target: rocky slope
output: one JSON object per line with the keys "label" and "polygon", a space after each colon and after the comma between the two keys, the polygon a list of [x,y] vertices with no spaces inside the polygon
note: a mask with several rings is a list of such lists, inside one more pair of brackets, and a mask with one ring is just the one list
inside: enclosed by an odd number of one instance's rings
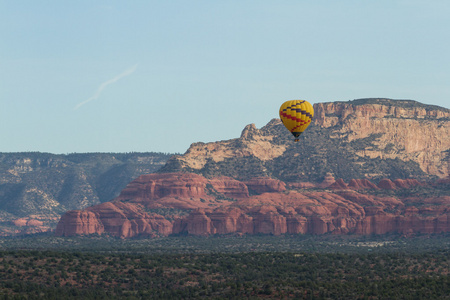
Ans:
{"label": "rocky slope", "polygon": [[302,136],[300,142],[294,143],[291,136],[278,119],[274,119],[261,129],[257,129],[253,124],[246,127],[239,138],[220,142],[192,144],[185,154],[172,157],[159,172],[193,172],[208,177],[223,175],[244,180],[259,176],[267,176],[288,182],[305,181],[321,182],[328,172],[347,180],[354,178],[367,178],[378,180],[385,178],[413,178],[425,180],[437,177],[444,178],[449,174],[450,140],[450,110],[442,107],[431,106],[408,100],[372,99],[361,99],[347,102],[318,103],[314,105],[315,117],[312,124]]}
{"label": "rocky slope", "polygon": [[166,236],[172,234],[208,235],[219,234],[311,234],[322,234],[326,233],[339,234],[375,234],[398,233],[405,234],[450,232],[450,179],[442,179],[433,185],[422,183],[413,179],[399,180],[382,179],[377,185],[366,179],[356,179],[346,182],[342,179],[334,180],[329,173],[323,183],[286,183],[267,177],[254,178],[245,182],[223,176],[208,179],[200,175],[191,173],[144,174],[130,183],[114,201],[100,204],[81,210],[70,211],[63,215],[56,228],[56,234],[60,236],[99,234],[106,234],[123,238],[138,236]]}
{"label": "rocky slope", "polygon": [[100,203],[112,200],[132,180],[140,175],[153,172],[160,168],[166,161],[170,155],[158,153],[131,153],[127,154],[109,153],[97,153],[58,155],[37,152],[35,153],[0,153],[0,235],[5,235],[42,232],[54,229],[63,212],[73,209],[82,209]]}

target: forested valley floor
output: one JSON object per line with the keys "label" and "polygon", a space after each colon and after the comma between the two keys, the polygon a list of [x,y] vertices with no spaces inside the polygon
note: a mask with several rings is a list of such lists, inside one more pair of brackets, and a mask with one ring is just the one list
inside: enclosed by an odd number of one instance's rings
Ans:
{"label": "forested valley floor", "polygon": [[50,236],[0,239],[0,299],[186,299],[190,298],[237,299],[247,298],[350,299],[450,299],[450,236],[442,235],[407,238],[395,236],[371,237],[325,236],[274,236],[176,237],[148,239],[122,240],[104,237],[57,238]]}

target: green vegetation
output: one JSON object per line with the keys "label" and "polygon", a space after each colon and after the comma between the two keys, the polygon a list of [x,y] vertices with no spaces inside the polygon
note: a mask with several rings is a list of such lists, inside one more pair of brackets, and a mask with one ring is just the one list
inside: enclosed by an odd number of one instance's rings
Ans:
{"label": "green vegetation", "polygon": [[145,237],[125,240],[106,236],[96,236],[56,237],[50,234],[33,235],[20,237],[6,237],[0,238],[0,251],[19,250],[41,250],[115,253],[178,254],[188,253],[195,254],[222,253],[261,252],[298,252],[321,253],[350,253],[354,254],[379,253],[417,253],[441,251],[450,249],[450,233],[435,235],[420,235],[406,238],[400,235],[365,236],[349,235],[284,235],[280,236],[262,235],[219,235],[206,237],[192,236],[175,236],[156,238],[149,238]]}
{"label": "green vegetation", "polygon": [[447,299],[450,294],[450,234],[405,238],[398,236],[312,236],[308,235],[292,236],[262,236],[169,237],[165,238],[123,240],[105,237],[84,237],[60,238],[46,235],[20,238],[0,238],[0,299],[180,299],[193,298],[236,299],[249,298],[346,299],[423,299]]}
{"label": "green vegetation", "polygon": [[367,254],[266,252],[233,254],[220,253],[210,254],[168,254],[156,255],[127,253],[113,254],[83,252],[27,251],[0,251],[0,296],[7,300],[9,296],[50,299],[125,299],[159,298],[170,299],[195,298],[292,298],[305,299],[318,298],[322,299],[339,298],[351,299],[424,298],[443,299],[450,294],[450,251],[404,255],[400,253],[380,254]]}
{"label": "green vegetation", "polygon": [[358,139],[350,142],[350,146],[351,145],[353,149],[358,150],[370,149],[373,150],[379,148],[373,144],[376,141],[384,135],[380,133],[376,133],[378,134],[372,134],[365,138]]}

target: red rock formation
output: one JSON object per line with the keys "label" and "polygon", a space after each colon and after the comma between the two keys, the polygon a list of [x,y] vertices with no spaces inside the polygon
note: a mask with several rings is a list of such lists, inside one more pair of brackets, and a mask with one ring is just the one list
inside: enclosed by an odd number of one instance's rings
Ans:
{"label": "red rock formation", "polygon": [[267,177],[257,177],[245,182],[248,188],[249,189],[253,192],[257,194],[277,192],[282,192],[286,190],[286,185],[284,182],[274,179]]}
{"label": "red rock formation", "polygon": [[378,187],[373,183],[366,179],[353,179],[349,181],[348,187],[355,190],[364,189],[378,189]]}
{"label": "red rock formation", "polygon": [[223,177],[214,178],[208,181],[217,192],[224,195],[225,197],[234,198],[248,198],[249,196],[248,187],[244,183],[234,179],[227,177],[223,176]]}
{"label": "red rock formation", "polygon": [[13,219],[12,223],[14,226],[23,227],[27,226],[36,227],[41,227],[43,226],[43,222],[35,219],[25,218],[22,218],[14,220]]}
{"label": "red rock formation", "polygon": [[100,234],[107,233],[114,236],[125,238],[143,234],[152,235],[160,234],[161,235],[169,235],[172,231],[172,223],[161,216],[154,214],[151,216],[144,212],[142,206],[128,203],[116,202],[108,202],[95,206],[91,207],[84,211],[70,211],[63,215],[57,227],[55,234],[61,236]]}
{"label": "red rock formation", "polygon": [[201,210],[196,210],[190,214],[189,215],[186,219],[186,230],[188,234],[195,235],[208,235],[212,234],[211,225],[211,220],[205,213],[205,211]]}
{"label": "red rock formation", "polygon": [[[450,196],[443,196],[427,198],[411,197],[405,198],[378,196],[365,192],[368,188],[373,189],[378,188],[366,180],[351,180],[348,187],[342,180],[338,180],[329,187],[333,190],[286,190],[286,186],[279,181],[259,178],[246,182],[252,185],[252,190],[260,191],[259,195],[248,196],[247,184],[225,177],[207,179],[199,175],[192,174],[172,173],[174,174],[155,174],[140,177],[126,187],[119,197],[113,201],[94,206],[82,211],[70,211],[63,215],[56,229],[56,234],[61,236],[99,234],[107,234],[123,238],[140,235],[155,236],[166,236],[172,234],[206,235],[235,233],[240,234],[318,234],[330,233],[337,234],[383,234],[396,232],[405,234],[418,233],[450,232]],[[391,189],[415,186],[419,183],[412,180],[395,181],[381,180],[378,187]]]}
{"label": "red rock formation", "polygon": [[299,215],[293,214],[289,214],[286,218],[287,233],[292,234],[305,234],[308,232],[308,228],[307,224],[308,220],[306,217]]}
{"label": "red rock formation", "polygon": [[332,173],[327,173],[322,182],[322,183],[319,184],[319,187],[324,188],[328,187],[333,184],[335,183],[335,179]]}
{"label": "red rock formation", "polygon": [[21,219],[17,219],[12,221],[12,225],[22,227],[22,226],[26,226],[27,224],[27,219],[25,218],[19,218]]}
{"label": "red rock formation", "polygon": [[48,232],[52,232],[52,227],[48,223],[49,221],[54,222],[58,220],[55,217],[47,215],[31,215],[22,218],[6,220],[0,217],[0,222],[7,226],[6,230],[4,229],[0,231],[0,236],[22,235],[27,234],[32,234]]}
{"label": "red rock formation", "polygon": [[334,189],[346,189],[348,188],[347,184],[343,181],[344,180],[340,178],[337,180],[332,184],[328,186],[329,188]]}
{"label": "red rock formation", "polygon": [[382,179],[378,184],[377,186],[381,189],[390,190],[396,189],[397,187],[391,180],[387,179]]}
{"label": "red rock formation", "polygon": [[290,189],[308,189],[317,187],[317,185],[313,183],[309,182],[291,182],[293,183],[288,183],[287,186]]}
{"label": "red rock formation", "polygon": [[102,234],[105,232],[103,224],[100,223],[95,213],[91,211],[85,211],[73,210],[65,213],[61,218],[56,229],[55,234],[59,236],[87,235],[92,234]]}
{"label": "red rock formation", "polygon": [[283,234],[287,232],[286,219],[285,217],[278,213],[277,209],[275,207],[267,206],[260,206],[255,210],[251,211],[251,215],[253,219],[253,233],[257,233],[278,235]]}
{"label": "red rock formation", "polygon": [[393,181],[395,185],[399,188],[403,188],[406,189],[411,188],[417,186],[421,186],[422,184],[418,181],[414,179],[397,179]]}
{"label": "red rock formation", "polygon": [[208,180],[202,176],[191,173],[169,173],[167,174],[149,174],[140,176],[129,184],[121,193],[118,198],[118,200],[127,200],[132,199],[133,202],[139,202],[143,200],[147,201],[152,199],[156,199],[164,197],[181,197],[186,198],[193,197],[197,198],[206,196],[205,189]]}

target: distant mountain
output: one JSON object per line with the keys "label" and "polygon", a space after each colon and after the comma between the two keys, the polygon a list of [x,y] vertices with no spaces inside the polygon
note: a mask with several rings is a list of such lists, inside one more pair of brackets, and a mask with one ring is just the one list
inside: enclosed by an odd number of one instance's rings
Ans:
{"label": "distant mountain", "polygon": [[54,228],[62,213],[72,209],[81,209],[111,200],[116,197],[129,182],[141,175],[154,172],[166,163],[171,154],[155,153],[94,153],[59,155],[35,152],[26,153],[0,153],[0,235],[7,235],[20,232],[29,233],[44,231]]}
{"label": "distant mountain", "polygon": [[320,103],[314,105],[315,114],[313,122],[300,138],[298,143],[293,142],[292,136],[284,127],[279,119],[274,119],[261,129],[257,129],[253,124],[247,126],[243,131],[240,138],[212,143],[193,143],[184,155],[173,156],[159,172],[191,172],[203,175],[208,178],[222,175],[244,180],[259,176],[267,176],[287,182],[308,181],[319,182],[323,180],[328,172],[347,181],[356,178],[367,178],[378,182],[381,178],[400,179],[413,178],[423,180],[446,177],[449,173],[450,141],[450,109],[427,105],[411,100],[371,99],[360,99],[355,101]]}

